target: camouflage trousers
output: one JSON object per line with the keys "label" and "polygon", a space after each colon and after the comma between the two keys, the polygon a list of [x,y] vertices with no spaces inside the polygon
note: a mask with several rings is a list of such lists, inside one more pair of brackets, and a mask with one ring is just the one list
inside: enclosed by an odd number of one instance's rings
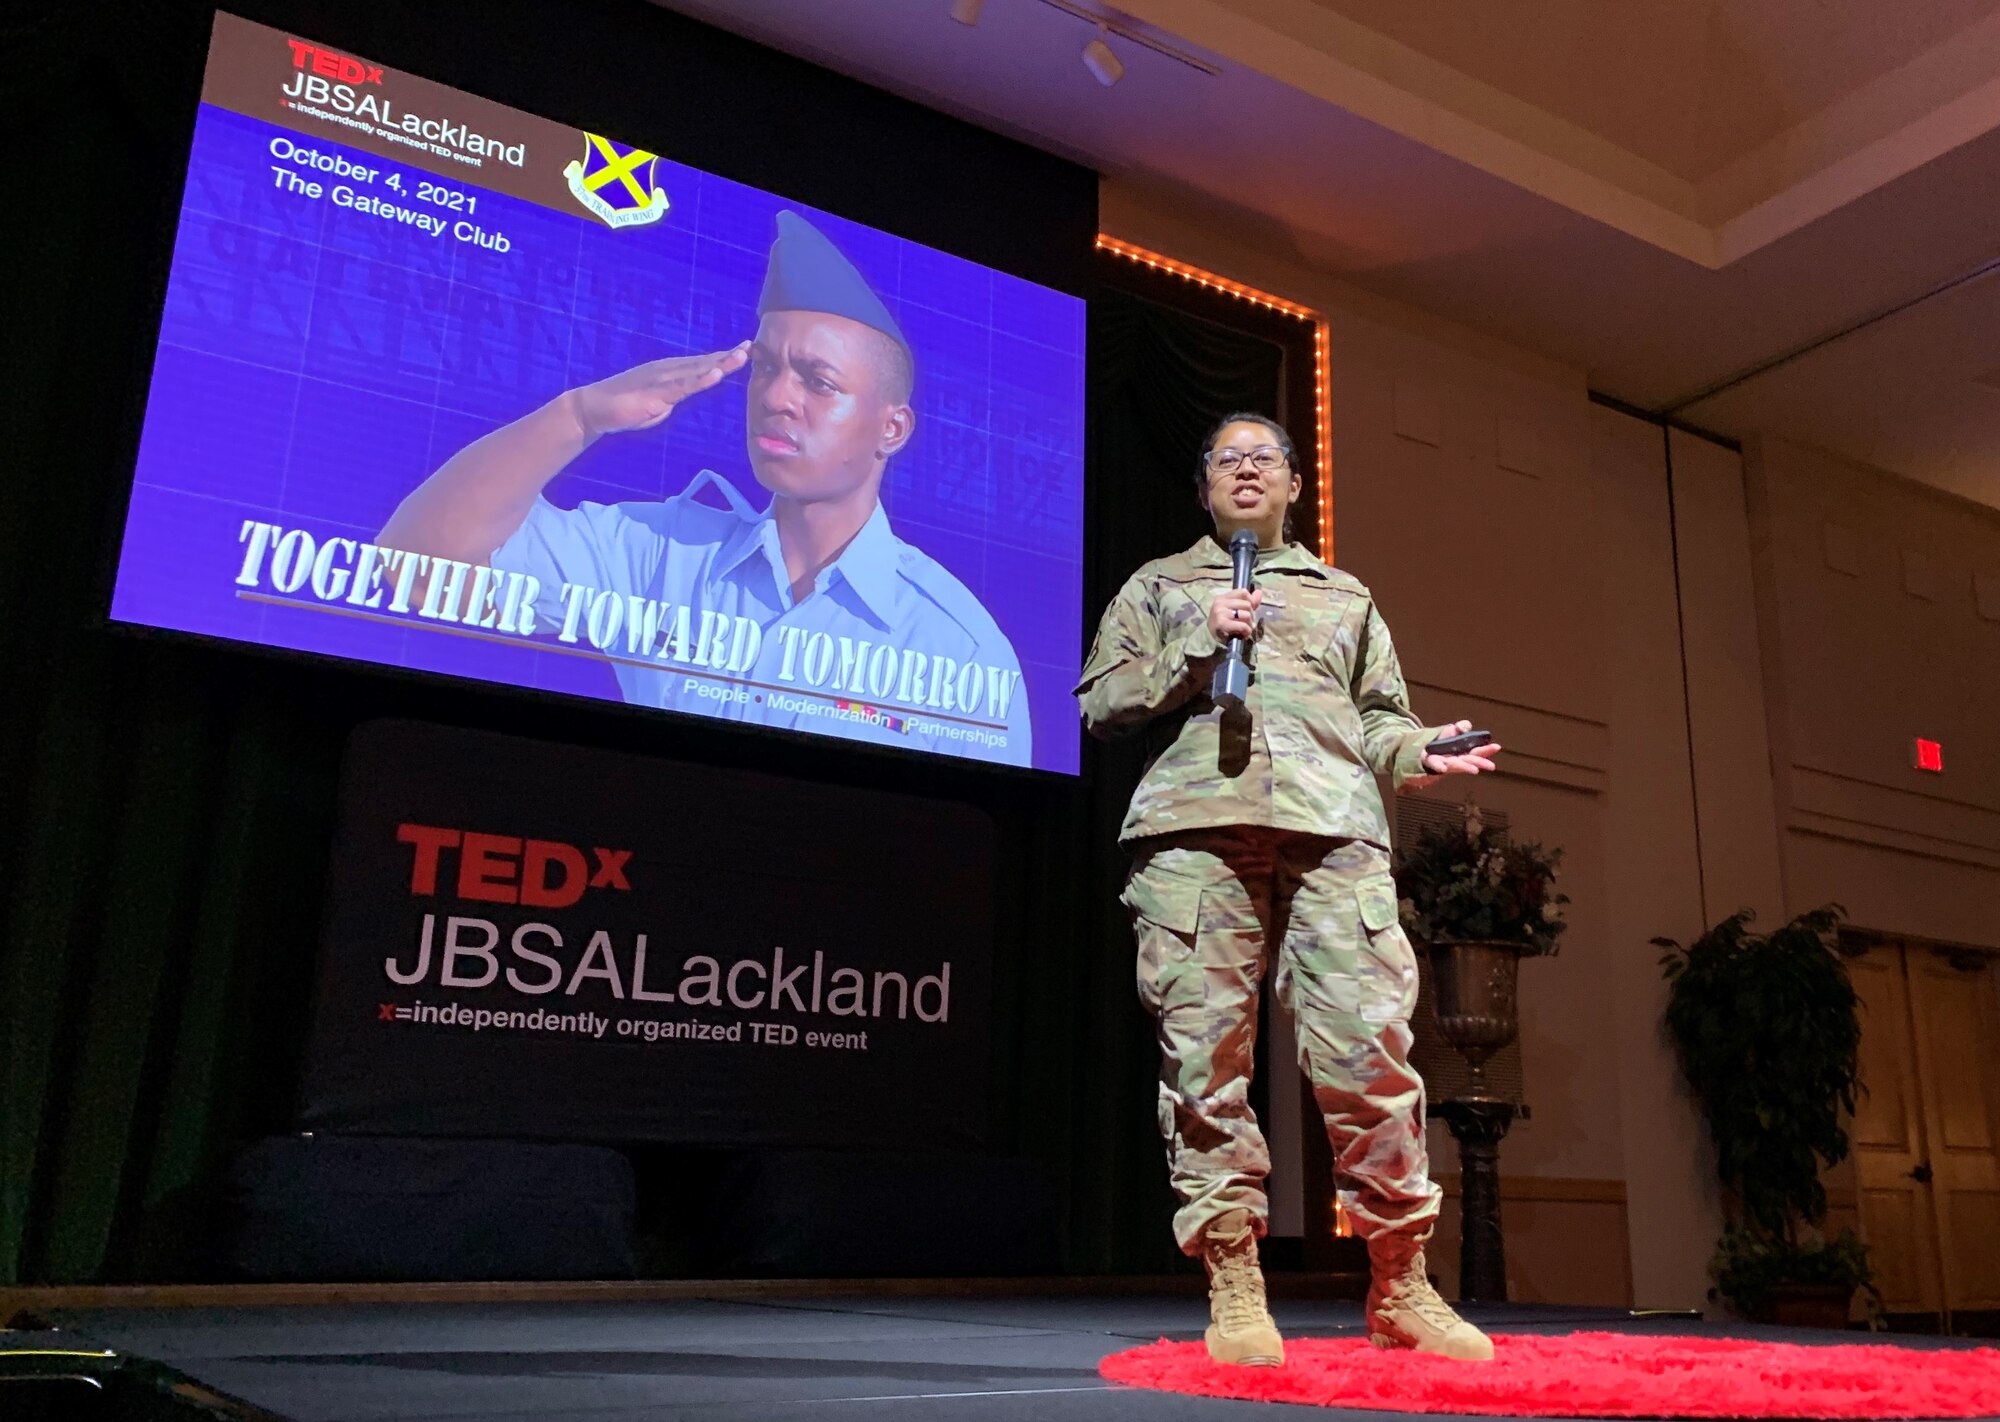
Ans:
{"label": "camouflage trousers", "polygon": [[1423,1084],[1408,1060],[1417,983],[1414,951],[1400,927],[1387,854],[1370,844],[1240,826],[1140,840],[1123,896],[1138,939],[1138,993],[1156,1024],[1162,1055],[1158,1117],[1180,1206],[1173,1225],[1182,1250],[1197,1254],[1206,1222],[1232,1208],[1247,1208],[1260,1235],[1266,1231],[1269,1151],[1249,1103],[1260,992],[1267,964],[1274,964],[1276,1001],[1293,1020],[1301,1061],[1331,1142],[1338,1194],[1359,1236],[1397,1233],[1418,1242],[1430,1235],[1441,1194],[1428,1177]]}

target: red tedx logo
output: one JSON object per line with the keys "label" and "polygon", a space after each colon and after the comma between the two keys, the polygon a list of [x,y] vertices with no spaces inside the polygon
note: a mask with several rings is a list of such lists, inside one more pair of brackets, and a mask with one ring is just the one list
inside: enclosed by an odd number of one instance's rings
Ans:
{"label": "red tedx logo", "polygon": [[627,872],[633,851],[591,848],[588,861],[583,850],[568,843],[406,823],[397,828],[397,839],[414,847],[410,888],[413,895],[435,896],[445,856],[456,851],[456,893],[458,898],[550,908],[568,907],[579,901],[587,889],[631,890]]}
{"label": "red tedx logo", "polygon": [[317,74],[348,84],[368,83],[378,85],[383,83],[381,67],[367,65],[350,57],[294,39],[287,39],[295,68],[308,69]]}

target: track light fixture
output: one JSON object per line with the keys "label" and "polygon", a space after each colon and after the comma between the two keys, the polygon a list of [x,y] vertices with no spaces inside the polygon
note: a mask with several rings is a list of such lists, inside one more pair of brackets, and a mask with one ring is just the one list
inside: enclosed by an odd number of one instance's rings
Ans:
{"label": "track light fixture", "polygon": [[950,12],[953,19],[966,26],[977,26],[986,0],[952,0]]}
{"label": "track light fixture", "polygon": [[1117,83],[1125,74],[1125,67],[1107,42],[1108,28],[1100,23],[1095,36],[1087,42],[1082,51],[1082,61],[1102,86],[1109,87]]}
{"label": "track light fixture", "polygon": [[1216,65],[1151,33],[1144,27],[1122,22],[1116,15],[1107,15],[1097,8],[1096,0],[1039,0],[1042,4],[1089,23],[1100,37],[1092,43],[1111,60],[1107,67],[1112,78],[1102,78],[1090,44],[1085,48],[1085,61],[1102,83],[1111,84],[1124,73],[1124,67],[1105,41],[1105,35],[1116,35],[1122,42],[1151,51],[1210,77],[1217,77],[1221,72]]}

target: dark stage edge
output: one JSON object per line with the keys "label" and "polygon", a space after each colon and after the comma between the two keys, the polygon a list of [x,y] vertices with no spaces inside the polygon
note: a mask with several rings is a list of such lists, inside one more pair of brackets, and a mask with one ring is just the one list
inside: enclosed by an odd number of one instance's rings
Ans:
{"label": "dark stage edge", "polygon": [[[1199,1297],[1038,1297],[903,1296],[767,1300],[701,1299],[640,1303],[401,1304],[69,1310],[43,1314],[71,1340],[153,1360],[201,1384],[292,1422],[352,1422],[534,1418],[605,1422],[644,1418],[842,1418],[1014,1420],[1231,1418],[1273,1414],[1282,1406],[1180,1396],[1111,1386],[1096,1373],[1101,1357],[1140,1343],[1200,1337],[1206,1310]],[[1503,1332],[1711,1332],[1821,1343],[1867,1340],[1864,1334],[1717,1327],[1681,1318],[1634,1318],[1624,1310],[1474,1304],[1463,1311],[1483,1326]],[[1358,1303],[1278,1300],[1273,1311],[1289,1336],[1337,1336],[1361,1330]],[[1286,1415],[1383,1420],[1386,1412],[1284,1408]],[[1901,1344],[1954,1346],[1954,1341],[1898,1337]]]}

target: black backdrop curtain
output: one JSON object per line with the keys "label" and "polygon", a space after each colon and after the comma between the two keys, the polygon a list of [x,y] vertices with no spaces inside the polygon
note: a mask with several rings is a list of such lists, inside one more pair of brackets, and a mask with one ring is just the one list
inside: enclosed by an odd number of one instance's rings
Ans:
{"label": "black backdrop curtain", "polygon": [[[9,318],[3,350],[9,460],[0,487],[0,847],[0,1284],[185,1277],[188,1245],[217,1172],[237,1145],[291,1129],[341,749],[359,721],[396,715],[963,800],[994,816],[1003,842],[996,941],[993,1148],[1043,1160],[1066,1187],[1064,1262],[1073,1271],[1151,1271],[1175,1264],[1161,1152],[1153,1131],[1154,1049],[1132,990],[1130,941],[1115,897],[1124,862],[1112,839],[1137,769],[1128,748],[1091,749],[1080,781],[1060,782],[837,752],[707,724],[686,724],[113,631],[102,623],[160,290],[185,138],[136,66],[104,65],[86,42],[91,14],[70,10],[63,35],[40,35],[29,61],[8,68],[6,114],[37,116],[0,127]],[[1222,410],[1274,406],[1282,357],[1271,343],[1114,291],[1092,302],[1089,604],[1094,613],[1140,561],[1187,544],[1206,527],[1191,482],[1198,436]],[[658,1149],[640,1152],[642,1193],[681,1172],[686,1162]]]}
{"label": "black backdrop curtain", "polygon": [[[1091,424],[1088,499],[1091,626],[1129,574],[1151,558],[1184,549],[1212,527],[1195,494],[1200,440],[1219,418],[1234,411],[1276,409],[1285,352],[1265,339],[1102,285],[1091,300],[1089,331]],[[1078,1046],[1074,1089],[1095,1099],[1073,1112],[1091,1139],[1078,1142],[1073,1158],[1071,1266],[1085,1271],[1167,1267],[1180,1259],[1168,1233],[1172,1204],[1156,1122],[1158,1051],[1136,996],[1132,939],[1118,895],[1126,863],[1114,840],[1143,765],[1136,739],[1088,746],[1087,849],[1091,861],[1074,1029]]]}
{"label": "black backdrop curtain", "polygon": [[[1115,542],[1106,541],[1102,553],[1114,564],[1128,556],[1131,565],[1187,546],[1211,527],[1196,498],[1200,440],[1222,415],[1246,409],[1276,416],[1285,351],[1258,336],[1107,286],[1092,301],[1089,356],[1097,379],[1092,398],[1094,485],[1102,497],[1092,508],[1100,522],[1116,525]],[[1114,592],[1122,573],[1107,584]]]}

